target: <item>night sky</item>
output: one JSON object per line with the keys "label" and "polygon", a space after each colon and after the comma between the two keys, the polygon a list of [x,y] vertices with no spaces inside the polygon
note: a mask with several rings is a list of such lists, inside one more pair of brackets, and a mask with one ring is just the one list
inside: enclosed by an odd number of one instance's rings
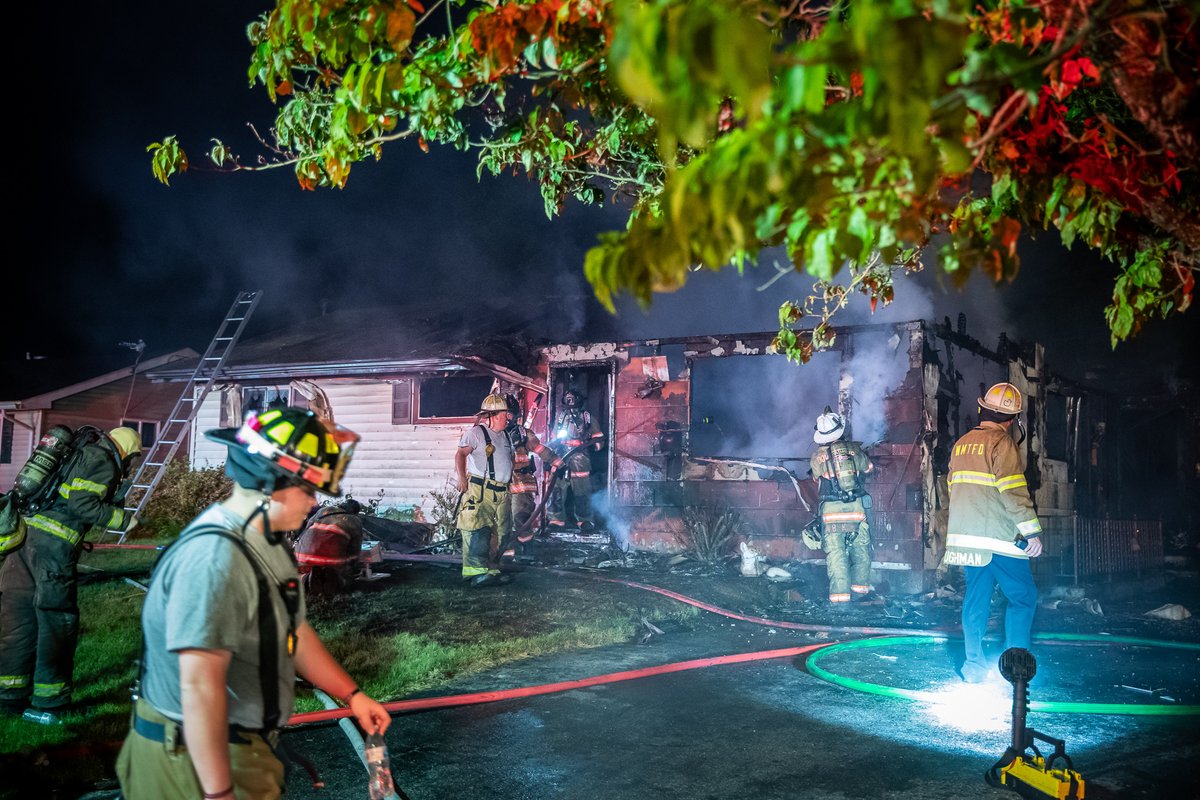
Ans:
{"label": "night sky", "polygon": [[[250,88],[245,74],[251,52],[243,31],[259,6],[222,0],[201,5],[136,2],[72,7],[71,37],[25,67],[30,95],[29,153],[14,160],[17,218],[10,227],[25,243],[10,260],[8,289],[17,315],[0,352],[3,357],[112,354],[119,342],[145,339],[149,356],[187,345],[202,351],[238,290],[262,287],[266,292],[247,337],[319,312],[323,300],[338,310],[384,305],[462,315],[498,296],[527,299],[530,317],[553,313],[560,340],[771,330],[780,300],[805,294],[806,280],[796,275],[755,292],[771,275],[769,253],[757,272],[740,278],[732,271],[699,275],[683,291],[660,299],[648,316],[628,303],[614,319],[593,300],[582,276],[582,257],[599,231],[623,225],[621,209],[568,206],[565,216],[547,221],[535,186],[518,177],[476,179],[474,156],[436,147],[424,155],[412,141],[390,144],[381,162],[356,164],[346,190],[300,191],[290,170],[232,175],[201,171],[210,137],[220,137],[249,163],[259,153],[245,125],[269,128],[274,108],[260,87]],[[934,270],[897,287],[897,303],[873,319],[887,321],[969,315],[969,332],[993,347],[999,332],[1045,342],[1053,366],[1073,376],[1120,373],[1155,378],[1181,370],[1180,348],[1197,332],[1196,311],[1110,353],[1102,309],[1111,291],[1112,270],[1080,250],[1065,251],[1049,233],[1023,245],[1024,269],[1014,284],[997,291],[978,276],[963,294],[945,287]],[[193,170],[164,187],[152,179],[146,146],[174,132],[193,161]],[[57,97],[57,111],[35,102],[35,86]],[[843,321],[868,321],[864,299]]]}

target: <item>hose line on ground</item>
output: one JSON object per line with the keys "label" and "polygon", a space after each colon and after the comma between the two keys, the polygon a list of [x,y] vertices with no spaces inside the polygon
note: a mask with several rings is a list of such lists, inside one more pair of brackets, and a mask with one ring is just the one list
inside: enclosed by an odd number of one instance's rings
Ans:
{"label": "hose line on ground", "polygon": [[[884,647],[947,642],[948,637],[927,635],[907,636],[854,640],[831,645],[811,654],[806,661],[806,667],[811,674],[826,681],[857,691],[882,696],[935,704],[943,704],[960,700],[938,692],[908,689],[867,682],[837,674],[821,666],[819,662],[833,654],[869,647]],[[1156,716],[1192,716],[1200,714],[1200,705],[1135,704],[1127,703],[1090,703],[1047,701],[1029,701],[1028,710],[1049,713],[1110,714]],[[1056,640],[1109,644],[1122,644],[1192,650],[1200,650],[1200,644],[1163,641],[1133,637],[1043,633],[1035,636],[1037,640],[1052,644]]]}

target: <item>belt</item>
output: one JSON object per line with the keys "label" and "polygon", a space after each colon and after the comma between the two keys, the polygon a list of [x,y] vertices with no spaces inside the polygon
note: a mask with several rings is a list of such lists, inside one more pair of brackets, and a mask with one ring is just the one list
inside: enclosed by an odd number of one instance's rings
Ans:
{"label": "belt", "polygon": [[[142,737],[155,742],[162,743],[167,739],[167,725],[145,719],[139,715],[134,714],[134,730]],[[273,732],[230,725],[228,729],[227,741],[231,744],[247,744],[251,743],[245,738],[246,734],[258,735],[270,741],[270,737]],[[182,724],[172,722],[171,724],[177,728],[176,741],[177,746],[184,746]]]}
{"label": "belt", "polygon": [[508,490],[508,484],[494,481],[474,476],[469,477],[469,483],[488,488],[497,492],[503,492]]}

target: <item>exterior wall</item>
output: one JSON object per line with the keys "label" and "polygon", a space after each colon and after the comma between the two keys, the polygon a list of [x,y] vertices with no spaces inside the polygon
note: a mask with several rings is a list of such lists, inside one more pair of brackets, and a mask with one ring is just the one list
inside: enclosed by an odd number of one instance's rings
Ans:
{"label": "exterior wall", "polygon": [[[362,437],[343,482],[344,490],[363,503],[378,499],[381,507],[420,507],[427,512],[432,510],[431,491],[444,489],[453,476],[453,458],[464,424],[417,424],[395,425],[391,423],[392,384],[385,380],[329,379],[315,382],[327,397],[337,422],[358,433]],[[202,404],[194,424],[197,434],[190,456],[194,469],[224,464],[225,447],[203,437],[203,431],[219,426],[221,394],[215,387]]]}
{"label": "exterior wall", "polygon": [[160,430],[179,397],[180,388],[178,384],[153,383],[140,374],[130,395],[130,378],[125,378],[54,400],[48,410],[7,412],[16,419],[34,426],[35,433],[19,425],[14,425],[13,464],[0,464],[0,486],[4,492],[10,489],[15,476],[31,453],[41,435],[52,426],[61,424],[73,429],[83,425],[91,425],[106,431],[115,427],[124,419],[158,421]]}

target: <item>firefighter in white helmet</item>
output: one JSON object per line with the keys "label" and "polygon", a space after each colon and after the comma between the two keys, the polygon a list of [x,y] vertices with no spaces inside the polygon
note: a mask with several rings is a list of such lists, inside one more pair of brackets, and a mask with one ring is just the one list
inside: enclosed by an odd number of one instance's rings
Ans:
{"label": "firefighter in white helmet", "polygon": [[1042,554],[1041,527],[1028,489],[1021,456],[1009,430],[1022,410],[1022,396],[1011,383],[997,383],[978,399],[980,424],[957,440],[951,452],[948,481],[950,498],[945,564],[963,566],[966,580],[966,591],[961,612],[966,658],[962,670],[962,678],[969,683],[983,682],[989,674],[989,664],[982,649],[994,586],[998,583],[1008,602],[1005,623],[1005,649],[1016,647],[1028,649],[1038,595],[1028,559]]}
{"label": "firefighter in white helmet", "polygon": [[829,601],[834,608],[845,608],[854,593],[861,596],[871,593],[870,570],[870,531],[866,513],[870,498],[863,485],[863,476],[873,471],[873,465],[858,442],[848,440],[846,422],[843,416],[834,412],[827,406],[816,421],[813,438],[818,447],[810,459],[810,470],[819,484],[819,510],[829,586]]}
{"label": "firefighter in white helmet", "polygon": [[455,456],[457,488],[461,495],[455,523],[461,534],[463,558],[462,576],[476,586],[508,582],[509,576],[498,570],[496,548],[511,529],[511,509],[508,491],[513,472],[514,461],[513,448],[505,432],[509,416],[508,403],[501,394],[489,394],[482,402],[476,423],[463,432]]}

